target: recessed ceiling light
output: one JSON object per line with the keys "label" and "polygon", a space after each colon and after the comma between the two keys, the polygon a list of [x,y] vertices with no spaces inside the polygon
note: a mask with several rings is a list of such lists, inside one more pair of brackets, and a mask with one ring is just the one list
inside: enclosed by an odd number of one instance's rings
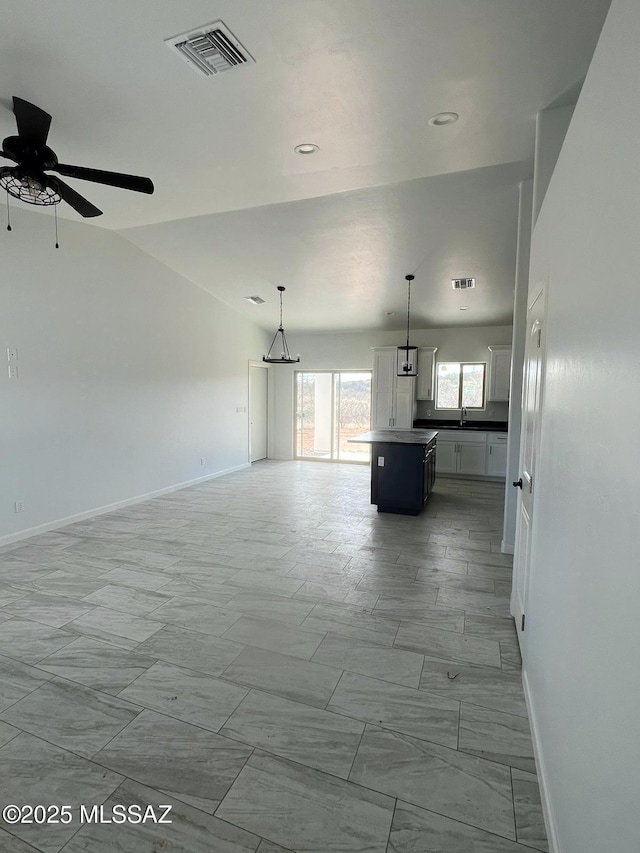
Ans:
{"label": "recessed ceiling light", "polygon": [[388,311],[384,313],[387,315],[385,316],[394,316],[395,314],[396,313],[392,311]]}
{"label": "recessed ceiling light", "polygon": [[263,303],[266,301],[259,296],[247,296],[249,297],[244,297],[246,300],[255,305],[265,304]]}
{"label": "recessed ceiling light", "polygon": [[452,112],[442,112],[432,116],[429,120],[429,125],[438,127],[454,123],[459,119],[459,114]]}
{"label": "recessed ceiling light", "polygon": [[459,310],[464,311],[468,310],[468,306],[461,306],[460,305]]}
{"label": "recessed ceiling light", "polygon": [[306,143],[304,144],[300,144],[295,146],[294,150],[296,153],[306,155],[315,153],[319,150],[319,146],[315,144],[311,143]]}

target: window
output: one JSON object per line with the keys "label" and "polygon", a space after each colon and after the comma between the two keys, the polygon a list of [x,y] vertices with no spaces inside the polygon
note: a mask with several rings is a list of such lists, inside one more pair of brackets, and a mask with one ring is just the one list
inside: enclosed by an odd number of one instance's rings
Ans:
{"label": "window", "polygon": [[451,409],[472,408],[480,409],[484,407],[486,363],[437,363],[436,408],[443,409]]}

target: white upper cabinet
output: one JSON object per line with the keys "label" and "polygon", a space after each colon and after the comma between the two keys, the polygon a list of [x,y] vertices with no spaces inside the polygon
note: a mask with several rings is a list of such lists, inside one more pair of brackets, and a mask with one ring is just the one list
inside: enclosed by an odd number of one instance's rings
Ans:
{"label": "white upper cabinet", "polygon": [[372,429],[412,429],[415,415],[415,379],[411,377],[397,377],[396,372],[396,347],[386,347],[373,349],[374,364],[373,369],[372,402]]}
{"label": "white upper cabinet", "polygon": [[510,387],[511,358],[512,352],[512,346],[489,346],[490,355],[489,366],[489,381],[487,399],[489,401],[509,401]]}
{"label": "white upper cabinet", "polygon": [[418,374],[416,382],[416,396],[417,400],[433,400],[435,396],[435,353],[438,347],[420,347],[418,350]]}

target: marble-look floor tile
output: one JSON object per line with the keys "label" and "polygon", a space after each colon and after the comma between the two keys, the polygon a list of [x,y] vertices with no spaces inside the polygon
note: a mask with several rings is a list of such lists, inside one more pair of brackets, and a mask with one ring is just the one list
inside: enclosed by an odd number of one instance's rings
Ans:
{"label": "marble-look floor tile", "polygon": [[27,587],[15,588],[6,587],[4,588],[0,588],[0,607],[4,608],[5,606],[22,598],[27,594]]}
{"label": "marble-look floor tile", "polygon": [[458,820],[515,840],[515,833],[509,768],[435,744],[392,731],[367,726],[352,768],[349,779],[367,787]]}
{"label": "marble-look floor tile", "polygon": [[39,565],[16,559],[5,558],[0,560],[0,582],[8,584],[19,584],[30,581],[36,580],[45,576],[53,571],[51,565]]}
{"label": "marble-look floor tile", "polygon": [[29,734],[21,734],[0,749],[0,763],[2,770],[0,777],[0,802],[5,803],[28,804],[64,804],[72,807],[74,818],[72,824],[17,824],[10,827],[11,833],[28,842],[44,853],[57,853],[62,847],[77,831],[79,826],[78,811],[80,804],[102,803],[122,781],[121,776],[95,764],[88,760]]}
{"label": "marble-look floor tile", "polygon": [[224,678],[251,687],[279,695],[292,700],[323,708],[328,701],[341,675],[341,670],[332,666],[328,666],[291,656],[251,647],[247,647],[224,672]]}
{"label": "marble-look floor tile", "polygon": [[464,625],[464,611],[443,608],[431,607],[412,600],[409,596],[402,598],[397,598],[386,596],[380,596],[373,611],[375,615],[385,616],[398,621],[407,621],[446,631],[462,632]]}
{"label": "marble-look floor tile", "polygon": [[434,628],[414,622],[402,622],[399,629],[394,643],[395,647],[411,649],[431,658],[497,668],[501,668],[500,649],[497,641]]}
{"label": "marble-look floor tile", "polygon": [[344,778],[348,776],[364,727],[364,723],[273,695],[252,690],[227,721],[220,733],[268,751],[273,754]]}
{"label": "marble-look floor tile", "polygon": [[439,693],[452,699],[456,699],[486,708],[527,717],[527,712],[522,685],[521,676],[492,668],[463,666],[454,662],[438,662],[425,659],[420,685],[421,689]]}
{"label": "marble-look floor tile", "polygon": [[2,720],[47,740],[51,743],[74,752],[89,759],[116,734],[136,717],[140,708],[122,700],[58,678],[54,678],[0,714]]}
{"label": "marble-look floor tile", "polygon": [[272,842],[263,839],[260,844],[257,850],[257,853],[294,853],[294,851],[288,850]]}
{"label": "marble-look floor tile", "polygon": [[270,594],[264,591],[251,592],[243,591],[235,595],[230,601],[229,605],[232,609],[251,616],[270,619],[297,624],[301,624],[313,609],[315,603]]}
{"label": "marble-look floor tile", "polygon": [[274,620],[244,616],[239,619],[223,634],[223,638],[264,649],[309,660],[325,636],[325,632],[315,631],[306,628],[304,624],[299,628],[294,625]]}
{"label": "marble-look floor tile", "polygon": [[362,592],[357,591],[356,584],[351,582],[334,584],[330,583],[306,581],[295,594],[295,598],[317,602],[343,602],[347,599],[364,607],[373,608],[378,600],[378,593]]}
{"label": "marble-look floor tile", "polygon": [[[379,630],[374,616],[370,623],[371,627],[365,627],[365,622],[361,619],[352,619],[348,613],[337,613],[318,605],[302,623],[302,628],[325,634],[329,632],[340,635],[346,638],[350,638],[377,645],[392,647],[399,623],[389,620],[385,630]],[[363,616],[370,616],[368,612]]]}
{"label": "marble-look floor tile", "polygon": [[500,640],[500,649],[503,671],[521,672],[522,667],[522,660],[519,643],[516,636],[510,640]]}
{"label": "marble-look floor tile", "polygon": [[125,567],[115,567],[101,576],[105,585],[110,584],[129,587],[136,589],[151,591],[156,591],[163,588],[172,579],[170,575],[164,574],[160,571],[155,572],[147,571],[137,571],[131,568]]}
{"label": "marble-look floor tile", "polygon": [[458,735],[459,701],[445,699],[434,694],[345,671],[326,708],[363,721],[457,749]]}
{"label": "marble-look floor tile", "polygon": [[535,772],[535,764],[528,720],[524,717],[464,703],[461,706],[459,740],[458,750],[526,771]]}
{"label": "marble-look floor tile", "polygon": [[0,721],[0,747],[7,743],[15,737],[21,733],[21,730],[12,726],[7,723]]}
{"label": "marble-look floor tile", "polygon": [[221,675],[224,670],[240,653],[244,647],[240,644],[214,636],[192,631],[176,626],[166,626],[136,648],[137,653],[160,659],[175,665],[193,669],[216,676]]}
{"label": "marble-look floor tile", "polygon": [[145,710],[104,748],[93,757],[96,762],[120,774],[212,814],[219,804],[252,752],[252,748],[196,726],[163,715],[151,710]]}
{"label": "marble-look floor tile", "polygon": [[418,687],[423,663],[423,656],[412,651],[375,645],[329,633],[320,645],[313,657],[313,661],[386,681],[411,687]]}
{"label": "marble-look floor tile", "polygon": [[191,669],[187,669],[158,661],[132,684],[121,691],[120,697],[135,704],[156,710],[162,713],[216,732],[222,727],[238,705],[247,694],[247,689]]}
{"label": "marble-look floor tile", "polygon": [[513,618],[501,618],[470,613],[466,613],[465,618],[464,633],[472,635],[500,641],[505,640],[509,641],[516,640],[516,630]]}
{"label": "marble-look floor tile", "polygon": [[385,853],[394,807],[393,799],[318,771],[263,754],[257,753],[250,758],[217,811],[217,816],[298,853],[329,853],[334,850],[355,853]]}
{"label": "marble-look floor tile", "polygon": [[498,617],[510,618],[510,603],[509,598],[478,592],[469,592],[441,587],[438,593],[437,600],[438,606],[462,609],[470,613]]}
{"label": "marble-look floor tile", "polygon": [[50,680],[52,676],[15,659],[0,656],[0,711],[4,710]]}
{"label": "marble-look floor tile", "polygon": [[152,611],[171,600],[170,596],[159,593],[111,584],[107,584],[85,596],[83,600],[97,606],[102,606],[140,616],[148,615]]}
{"label": "marble-look floor tile", "polygon": [[155,659],[137,654],[109,643],[86,637],[78,637],[67,645],[38,662],[38,669],[71,681],[78,682],[88,687],[115,695],[139,676],[155,663]]}
{"label": "marble-look floor tile", "polygon": [[512,776],[513,794],[517,837],[519,844],[547,852],[548,846],[537,776],[531,773],[516,769],[511,769]]}
{"label": "marble-look floor tile", "polygon": [[47,626],[43,624],[24,619],[14,618],[0,624],[0,647],[5,653],[10,652],[12,658],[31,664],[36,663],[49,654],[66,645],[76,638],[74,634]]}
{"label": "marble-look floor tile", "polygon": [[[104,582],[100,581],[98,576],[84,576],[76,571],[70,571],[62,567],[62,563],[55,563],[56,570],[39,579],[20,584],[20,589],[25,591],[20,593],[21,597],[25,596],[28,592],[34,593],[38,592],[50,595],[58,595],[72,598],[76,601],[104,586]],[[0,602],[2,597],[0,594]]]}
{"label": "marble-look floor tile", "polygon": [[514,842],[477,828],[398,800],[394,815],[387,853],[526,853],[525,848]]}
{"label": "marble-look floor tile", "polygon": [[58,595],[49,595],[41,593],[34,593],[26,596],[6,606],[6,611],[12,615],[20,618],[29,619],[56,628],[60,628],[70,621],[92,610],[94,606]]}
{"label": "marble-look floor tile", "polygon": [[70,622],[65,626],[65,630],[78,634],[104,640],[120,647],[131,650],[157,632],[163,627],[163,623],[142,617],[104,607],[97,607],[91,611]]}
{"label": "marble-look floor tile", "polygon": [[162,589],[162,594],[172,597],[193,599],[219,607],[225,607],[238,592],[237,588],[227,587],[222,582],[205,580],[189,575],[172,575],[172,579]]}
{"label": "marble-look floor tile", "polygon": [[217,607],[211,604],[187,598],[175,597],[152,612],[151,617],[165,623],[178,625],[195,631],[219,637],[238,620],[242,618],[242,613],[235,611],[229,607]]}
{"label": "marble-look floor tile", "polygon": [[170,824],[147,823],[139,824],[128,823],[115,826],[107,824],[86,824],[64,848],[64,853],[241,853],[254,853],[260,841],[259,837],[159,792],[131,780],[126,780],[105,803],[105,814],[110,815],[114,806],[127,807],[134,804],[144,812],[150,804],[159,815],[158,805],[171,805],[171,811],[167,816]]}
{"label": "marble-look floor tile", "polygon": [[245,570],[240,570],[227,581],[227,585],[253,591],[264,591],[270,594],[286,597],[292,597],[303,585],[304,581],[288,576],[282,576],[274,573]]}
{"label": "marble-look floor tile", "polygon": [[2,829],[0,829],[0,849],[5,853],[38,853],[38,850],[25,842],[6,832]]}

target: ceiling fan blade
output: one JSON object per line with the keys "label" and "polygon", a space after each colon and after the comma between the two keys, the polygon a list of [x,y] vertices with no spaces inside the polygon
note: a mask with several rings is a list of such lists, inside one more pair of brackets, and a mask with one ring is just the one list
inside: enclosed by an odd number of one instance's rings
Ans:
{"label": "ceiling fan blade", "polygon": [[154,192],[154,185],[149,178],[70,165],[58,164],[52,169],[65,176],[86,180],[124,189],[150,194]]}
{"label": "ceiling fan blade", "polygon": [[36,146],[45,146],[52,118],[50,115],[40,108],[18,97],[13,96],[13,110],[15,115],[19,135],[24,141]]}
{"label": "ceiling fan blade", "polygon": [[63,200],[76,210],[82,216],[86,218],[100,216],[103,212],[60,179],[52,176],[48,176],[48,184],[59,193]]}

